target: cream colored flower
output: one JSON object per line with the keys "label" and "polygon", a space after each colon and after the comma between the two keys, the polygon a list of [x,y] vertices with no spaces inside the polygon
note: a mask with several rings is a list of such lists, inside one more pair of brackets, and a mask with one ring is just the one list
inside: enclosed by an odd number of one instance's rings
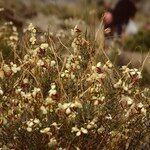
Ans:
{"label": "cream colored flower", "polygon": [[52,147],[56,145],[57,144],[57,140],[55,138],[51,138],[49,143],[48,144],[49,147]]}
{"label": "cream colored flower", "polygon": [[38,66],[43,66],[44,64],[43,60],[39,59],[41,60],[38,60],[37,65]]}
{"label": "cream colored flower", "polygon": [[51,130],[49,129],[51,128],[47,127],[39,131],[42,133],[47,133]]}
{"label": "cream colored flower", "polygon": [[33,122],[37,124],[41,123],[40,122],[40,120],[36,118],[35,118]]}
{"label": "cream colored flower", "polygon": [[114,83],[114,88],[119,88],[121,86],[122,82],[122,80],[120,78],[119,80],[115,85]]}
{"label": "cream colored flower", "polygon": [[27,131],[30,132],[32,132],[32,128],[31,127],[27,127]]}
{"label": "cream colored flower", "polygon": [[47,111],[45,107],[43,106],[40,107],[40,108],[43,114],[47,114]]}
{"label": "cream colored flower", "polygon": [[74,107],[81,108],[83,107],[81,103],[80,102],[76,100],[74,103]]}
{"label": "cream colored flower", "polygon": [[52,104],[54,102],[52,98],[51,97],[47,97],[46,100],[47,105],[48,104]]}
{"label": "cream colored flower", "polygon": [[78,131],[76,134],[76,136],[80,136],[81,135],[81,131]]}
{"label": "cream colored flower", "polygon": [[72,131],[70,132],[78,132],[79,130],[77,127],[77,126],[73,127],[72,126]]}
{"label": "cream colored flower", "polygon": [[100,61],[99,63],[97,63],[96,67],[100,68],[102,64],[101,63]]}
{"label": "cream colored flower", "polygon": [[31,121],[28,121],[27,123],[28,127],[31,127],[35,124]]}
{"label": "cream colored flower", "polygon": [[4,93],[1,87],[0,88],[0,95],[3,95]]}
{"label": "cream colored flower", "polygon": [[47,49],[48,48],[48,44],[46,43],[42,43],[40,46],[41,49]]}
{"label": "cream colored flower", "polygon": [[143,106],[143,104],[141,102],[137,104],[138,109],[139,108],[142,108]]}
{"label": "cream colored flower", "polygon": [[50,96],[58,94],[57,93],[57,91],[55,89],[51,89],[49,92]]}
{"label": "cream colored flower", "polygon": [[52,60],[50,65],[52,66],[50,67],[54,67],[56,63],[56,61],[54,60]]}
{"label": "cream colored flower", "polygon": [[28,27],[29,32],[30,31],[34,30],[34,27],[32,23],[30,23]]}
{"label": "cream colored flower", "polygon": [[147,110],[144,108],[142,108],[141,111],[142,114],[145,115],[146,115]]}
{"label": "cream colored flower", "polygon": [[88,130],[82,127],[81,128],[81,132],[85,134],[89,133],[88,132]]}
{"label": "cream colored flower", "polygon": [[69,107],[68,109],[67,107],[66,112],[67,115],[71,113],[71,109]]}
{"label": "cream colored flower", "polygon": [[16,73],[22,69],[19,67],[18,68],[16,64],[13,64],[11,68],[11,70],[15,73]]}
{"label": "cream colored flower", "polygon": [[56,87],[55,83],[52,83],[51,85],[51,89],[54,89],[52,90],[56,89]]}
{"label": "cream colored flower", "polygon": [[33,35],[29,40],[30,41],[32,45],[34,45],[36,41],[36,39]]}

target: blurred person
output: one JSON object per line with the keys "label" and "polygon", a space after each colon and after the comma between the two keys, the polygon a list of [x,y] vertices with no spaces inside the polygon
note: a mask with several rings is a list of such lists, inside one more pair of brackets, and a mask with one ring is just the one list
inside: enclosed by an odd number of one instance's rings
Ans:
{"label": "blurred person", "polygon": [[130,22],[129,21],[133,19],[135,15],[137,10],[135,5],[133,1],[131,0],[118,0],[118,1],[115,6],[112,10],[110,9],[111,7],[107,5],[103,6],[106,8],[106,12],[104,14],[104,21],[105,27],[109,27],[113,30],[114,30],[115,33],[117,33],[117,35],[121,36],[123,31],[124,26],[128,26],[126,25]]}
{"label": "blurred person", "polygon": [[125,31],[125,35],[133,35],[138,33],[138,27],[136,23],[131,19],[130,19],[126,27]]}

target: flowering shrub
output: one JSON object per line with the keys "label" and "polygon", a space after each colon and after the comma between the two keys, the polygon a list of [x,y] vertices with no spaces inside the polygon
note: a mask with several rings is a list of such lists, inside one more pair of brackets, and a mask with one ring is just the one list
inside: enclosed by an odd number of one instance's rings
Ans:
{"label": "flowering shrub", "polygon": [[[52,40],[55,38],[45,34],[45,41],[40,41],[37,37],[37,32],[35,27],[31,23],[24,33],[24,37],[19,41],[17,29],[11,24],[0,27],[9,29],[10,35],[0,34],[0,38],[5,37],[5,44],[9,49],[12,54],[9,60],[5,54],[5,49],[1,49],[0,80],[0,135],[1,139],[0,144],[1,149],[56,149],[60,150],[71,149],[133,149],[150,149],[150,108],[150,102],[149,89],[143,89],[139,87],[139,81],[142,77],[141,72],[137,69],[131,69],[126,66],[118,69],[112,64],[110,60],[102,61],[99,57],[94,55],[94,47],[91,42],[87,41],[80,30],[76,26],[72,31],[73,41],[70,48],[66,47],[69,52],[64,58],[56,47],[60,40]],[[64,48],[64,44],[60,45]]]}

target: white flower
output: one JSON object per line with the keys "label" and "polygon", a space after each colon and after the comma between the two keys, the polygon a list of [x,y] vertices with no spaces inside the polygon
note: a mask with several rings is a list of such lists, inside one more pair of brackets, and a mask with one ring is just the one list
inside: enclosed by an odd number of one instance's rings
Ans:
{"label": "white flower", "polygon": [[48,144],[49,147],[52,147],[57,144],[57,140],[55,138],[51,138],[49,143]]}
{"label": "white flower", "polygon": [[50,96],[58,94],[57,93],[57,91],[55,89],[51,89],[49,92]]}
{"label": "white flower", "polygon": [[18,36],[11,36],[8,38],[12,41],[18,41]]}
{"label": "white flower", "polygon": [[88,132],[88,130],[82,127],[81,128],[81,132],[85,134],[89,133]]}
{"label": "white flower", "polygon": [[16,64],[12,64],[11,70],[15,73],[16,73],[22,69],[19,67],[18,68]]}
{"label": "white flower", "polygon": [[33,122],[37,124],[41,123],[40,122],[40,120],[36,118],[35,118]]}
{"label": "white flower", "polygon": [[35,124],[31,121],[28,121],[27,123],[28,127],[31,127]]}
{"label": "white flower", "polygon": [[70,132],[78,132],[79,130],[77,127],[77,126],[73,127],[72,126],[72,131]]}
{"label": "white flower", "polygon": [[20,93],[22,97],[26,97],[26,96],[25,92],[21,91]]}
{"label": "white flower", "polygon": [[36,39],[33,35],[29,40],[30,41],[32,45],[34,45],[36,41]]}
{"label": "white flower", "polygon": [[96,68],[95,66],[92,66],[92,67],[93,72]]}
{"label": "white flower", "polygon": [[59,103],[58,105],[59,109],[63,109],[64,110],[68,108],[70,104],[71,103],[65,103],[63,104]]}
{"label": "white flower", "polygon": [[23,83],[26,84],[28,83],[28,79],[26,77],[24,80],[23,78]]}
{"label": "white flower", "polygon": [[28,27],[29,32],[30,31],[34,30],[34,27],[32,23],[30,23]]}
{"label": "white flower", "polygon": [[69,71],[67,70],[65,70],[65,76],[68,77],[69,77]]}
{"label": "white flower", "polygon": [[13,25],[12,30],[15,32],[17,32],[17,28],[14,26]]}
{"label": "white flower", "polygon": [[141,102],[137,104],[138,108],[142,108],[143,106],[143,104]]}
{"label": "white flower", "polygon": [[129,105],[130,105],[134,102],[133,101],[130,97],[126,97],[127,103]]}
{"label": "white flower", "polygon": [[50,125],[53,126],[57,127],[58,126],[56,122],[54,122]]}
{"label": "white flower", "polygon": [[5,73],[6,71],[6,73],[11,71],[10,67],[6,64],[4,64],[3,69]]}
{"label": "white flower", "polygon": [[50,67],[54,67],[56,63],[56,61],[52,60],[50,65],[52,66]]}
{"label": "white flower", "polygon": [[42,133],[47,133],[51,130],[50,129],[48,126],[47,128],[45,128],[39,131]]}
{"label": "white flower", "polygon": [[49,98],[46,98],[46,103],[48,104],[52,104],[54,102],[52,98],[51,97],[47,97]]}
{"label": "white flower", "polygon": [[41,60],[38,60],[37,65],[38,66],[43,66],[44,64],[43,60],[39,59]]}
{"label": "white flower", "polygon": [[43,49],[47,49],[48,48],[48,44],[46,43],[44,43],[40,45],[40,48]]}
{"label": "white flower", "polygon": [[90,125],[89,123],[87,126],[87,129],[91,129],[92,127],[91,123]]}
{"label": "white flower", "polygon": [[47,114],[47,111],[45,107],[43,106],[40,107],[40,108],[43,114]]}
{"label": "white flower", "polygon": [[80,136],[81,135],[81,131],[78,131],[76,134],[76,136]]}
{"label": "white flower", "polygon": [[69,108],[66,109],[66,114],[70,114],[71,113],[71,109]]}
{"label": "white flower", "polygon": [[142,114],[145,115],[146,115],[147,110],[144,108],[142,108],[141,111]]}
{"label": "white flower", "polygon": [[128,91],[128,87],[130,87],[126,85],[124,81],[122,85],[123,90]]}
{"label": "white flower", "polygon": [[107,76],[103,73],[99,74],[97,74],[97,77],[101,79],[103,79]]}
{"label": "white flower", "polygon": [[96,107],[99,103],[99,101],[97,100],[96,101],[95,99],[94,104]]}
{"label": "white flower", "polygon": [[120,78],[119,80],[115,85],[114,83],[114,88],[119,88],[121,86],[122,82],[122,80]]}
{"label": "white flower", "polygon": [[99,62],[99,64],[98,62],[96,67],[100,68],[101,66],[101,62]]}
{"label": "white flower", "polygon": [[113,67],[112,63],[108,60],[106,63],[106,65],[109,67],[107,68],[112,68]]}
{"label": "white flower", "polygon": [[67,63],[66,66],[67,69],[70,69],[71,68],[71,64],[69,63]]}
{"label": "white flower", "polygon": [[51,85],[51,89],[53,89],[53,91],[56,87],[55,83],[54,83]]}
{"label": "white flower", "polygon": [[62,79],[65,75],[65,73],[61,73],[61,74]]}
{"label": "white flower", "polygon": [[81,108],[82,108],[82,104],[78,101],[75,101],[74,106],[74,107]]}
{"label": "white flower", "polygon": [[72,80],[75,79],[75,76],[72,72],[71,77]]}
{"label": "white flower", "polygon": [[142,76],[141,72],[137,72],[137,76],[139,80],[140,78],[141,80]]}
{"label": "white flower", "polygon": [[69,73],[69,71],[67,70],[65,70],[65,73]]}
{"label": "white flower", "polygon": [[104,101],[105,97],[106,96],[102,96],[101,99],[102,103]]}
{"label": "white flower", "polygon": [[3,95],[4,94],[2,88],[0,86],[0,95]]}
{"label": "white flower", "polygon": [[110,114],[104,118],[107,118],[105,119],[112,120],[112,116]]}
{"label": "white flower", "polygon": [[40,88],[37,88],[35,87],[32,93],[32,96],[35,97],[36,97],[37,93],[41,92],[40,91]]}
{"label": "white flower", "polygon": [[31,127],[27,127],[27,131],[30,132],[32,132],[32,128]]}

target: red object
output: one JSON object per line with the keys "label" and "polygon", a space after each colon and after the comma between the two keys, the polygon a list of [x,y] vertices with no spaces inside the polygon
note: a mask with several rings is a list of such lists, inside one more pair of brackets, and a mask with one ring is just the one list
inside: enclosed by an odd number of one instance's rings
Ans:
{"label": "red object", "polygon": [[111,24],[113,21],[113,17],[111,12],[106,12],[105,11],[103,20],[105,24]]}

